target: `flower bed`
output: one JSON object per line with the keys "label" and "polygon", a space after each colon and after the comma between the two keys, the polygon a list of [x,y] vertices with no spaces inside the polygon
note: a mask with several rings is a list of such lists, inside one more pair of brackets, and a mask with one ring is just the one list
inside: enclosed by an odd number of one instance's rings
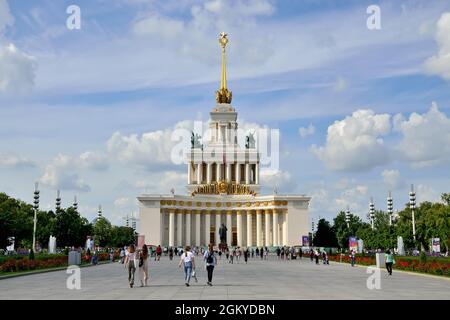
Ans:
{"label": "flower bed", "polygon": [[[437,275],[450,276],[450,264],[447,259],[435,258],[423,263],[416,257],[402,257],[396,256],[394,258],[396,263],[393,265],[393,269],[425,273]],[[355,260],[357,265],[376,265],[376,260],[374,256],[365,256],[357,255]],[[342,262],[340,255],[339,254],[335,255],[329,255],[329,261],[341,262],[350,264],[351,260],[348,254],[344,254],[342,257]]]}
{"label": "flower bed", "polygon": [[38,259],[30,260],[28,257],[19,259],[9,259],[4,261],[0,266],[0,273],[15,272],[26,271],[51,268],[62,267],[67,266],[68,258],[67,256],[58,256],[51,258],[47,257],[44,259]]}

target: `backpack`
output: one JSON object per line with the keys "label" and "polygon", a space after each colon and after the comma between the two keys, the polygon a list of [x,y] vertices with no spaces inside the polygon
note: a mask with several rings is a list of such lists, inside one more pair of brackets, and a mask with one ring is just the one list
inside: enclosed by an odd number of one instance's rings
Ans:
{"label": "backpack", "polygon": [[213,254],[211,253],[209,253],[206,259],[206,261],[208,264],[212,264],[214,260],[213,259]]}

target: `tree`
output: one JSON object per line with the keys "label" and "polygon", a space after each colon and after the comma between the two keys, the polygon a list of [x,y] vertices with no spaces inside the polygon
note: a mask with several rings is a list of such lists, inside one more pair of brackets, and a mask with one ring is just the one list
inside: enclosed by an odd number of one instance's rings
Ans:
{"label": "tree", "polygon": [[448,206],[450,206],[450,193],[444,193],[441,195],[441,199],[444,203],[445,204]]}
{"label": "tree", "polygon": [[112,228],[111,224],[106,218],[100,217],[96,219],[95,224],[93,229],[94,235],[95,243],[101,247],[105,247],[106,246],[111,245],[111,236]]}
{"label": "tree", "polygon": [[348,241],[350,236],[356,235],[356,232],[362,223],[361,219],[357,215],[350,214],[350,218],[349,227],[347,225],[346,218],[346,214],[344,211],[340,211],[333,221],[333,228],[335,232],[337,238],[338,246],[341,248],[348,248]]}
{"label": "tree", "polygon": [[50,235],[54,235],[55,228],[56,222],[56,215],[51,211],[48,212],[44,211],[38,211],[37,216],[37,221],[38,221],[36,229],[36,240],[40,243],[42,247],[48,247],[48,244]]}
{"label": "tree", "polygon": [[83,246],[85,242],[88,235],[92,234],[92,226],[86,218],[80,216],[80,214],[71,207],[66,209],[61,209],[56,215],[56,220],[54,234],[57,240],[57,244],[59,247],[72,246]]}
{"label": "tree", "polygon": [[336,235],[334,230],[331,226],[329,222],[324,219],[320,219],[318,223],[318,228],[316,233],[313,239],[313,242],[314,246],[325,247],[338,247]]}
{"label": "tree", "polygon": [[113,226],[111,232],[111,245],[114,247],[120,247],[127,246],[135,242],[135,238],[136,234],[132,228],[131,227],[119,226]]}
{"label": "tree", "polygon": [[4,248],[10,244],[7,242],[8,237],[15,237],[16,247],[22,245],[31,244],[33,233],[33,222],[34,212],[32,206],[21,201],[10,197],[4,193],[0,193],[0,248]]}

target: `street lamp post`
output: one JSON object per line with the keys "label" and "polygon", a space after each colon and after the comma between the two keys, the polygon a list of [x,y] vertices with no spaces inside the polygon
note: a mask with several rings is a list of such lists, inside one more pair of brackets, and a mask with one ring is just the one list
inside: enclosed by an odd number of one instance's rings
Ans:
{"label": "street lamp post", "polygon": [[349,227],[350,219],[350,213],[349,206],[347,206],[347,210],[346,212],[345,219],[347,224],[347,228],[351,228]]}
{"label": "street lamp post", "polygon": [[61,207],[61,201],[60,190],[57,190],[57,194],[55,206],[56,210],[55,208],[56,213],[60,211]]}
{"label": "street lamp post", "polygon": [[73,207],[76,212],[78,212],[78,203],[77,198],[75,195],[74,198]]}
{"label": "street lamp post", "polygon": [[35,183],[34,200],[34,207],[33,205],[34,210],[33,231],[33,235],[32,248],[33,252],[35,252],[36,244],[36,235],[37,217],[37,213],[39,206],[39,193],[40,193],[38,189],[38,182]]}
{"label": "street lamp post", "polygon": [[414,191],[414,186],[415,185],[411,184],[411,190],[409,194],[410,201],[410,206],[412,217],[412,222],[413,236],[414,242],[416,241],[416,237],[415,222],[415,216],[414,212],[416,205],[416,195]]}
{"label": "street lamp post", "polygon": [[387,209],[389,216],[389,225],[392,226],[393,222],[393,199],[391,195],[391,191],[390,190],[388,195],[387,202]]}
{"label": "street lamp post", "polygon": [[311,236],[311,247],[313,243],[314,231],[314,220],[312,220],[312,227],[311,231],[312,229]]}
{"label": "street lamp post", "polygon": [[373,201],[373,199],[372,196],[369,204],[369,213],[371,221],[371,225],[373,231],[374,228],[375,211],[375,207]]}

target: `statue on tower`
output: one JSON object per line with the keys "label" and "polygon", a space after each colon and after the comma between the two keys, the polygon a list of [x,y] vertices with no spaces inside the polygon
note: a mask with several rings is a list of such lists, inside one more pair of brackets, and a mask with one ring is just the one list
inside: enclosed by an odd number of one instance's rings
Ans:
{"label": "statue on tower", "polygon": [[232,99],[232,92],[227,89],[226,76],[226,65],[225,52],[225,48],[228,42],[227,34],[223,31],[220,35],[219,42],[222,48],[222,67],[221,84],[220,88],[216,93],[216,102],[222,104],[230,104]]}
{"label": "statue on tower", "polygon": [[254,135],[253,133],[249,133],[248,137],[247,135],[246,138],[246,143],[245,145],[246,149],[250,149],[250,148],[254,149],[255,147],[255,140]]}
{"label": "statue on tower", "polygon": [[191,136],[191,147],[192,149],[196,148],[200,148],[203,149],[203,146],[200,142],[201,136],[196,133],[195,135],[193,131],[192,133]]}

